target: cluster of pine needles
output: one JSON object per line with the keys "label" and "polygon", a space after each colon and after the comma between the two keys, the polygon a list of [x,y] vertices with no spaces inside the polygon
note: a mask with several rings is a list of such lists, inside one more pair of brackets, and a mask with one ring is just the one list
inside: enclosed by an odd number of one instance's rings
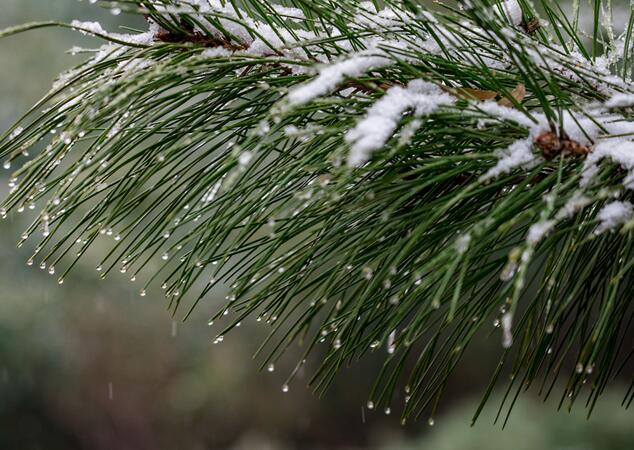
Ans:
{"label": "cluster of pine needles", "polygon": [[[273,328],[261,351],[263,367],[276,361],[290,345],[300,344],[307,355],[317,350],[324,360],[310,382],[318,392],[325,390],[340,368],[371,352],[383,352],[386,362],[369,397],[371,407],[393,409],[396,392],[405,390],[402,419],[433,413],[453,370],[473,341],[492,334],[502,357],[494,371],[483,404],[500,380],[507,384],[502,419],[523,390],[534,384],[545,398],[558,391],[564,406],[583,396],[589,411],[615,377],[632,378],[623,405],[634,400],[634,379],[631,372],[634,275],[633,221],[629,219],[600,234],[602,208],[618,199],[624,206],[631,198],[626,163],[606,158],[587,181],[588,160],[598,142],[570,138],[564,118],[592,117],[585,111],[618,95],[632,95],[634,9],[620,38],[605,19],[611,13],[612,1],[596,0],[570,11],[559,0],[518,1],[522,19],[513,23],[500,2],[492,0],[426,3],[412,0],[390,0],[362,3],[352,0],[219,1],[195,0],[122,0],[97,3],[151,22],[150,30],[126,30],[130,34],[108,33],[89,23],[33,23],[0,32],[0,37],[44,26],[70,27],[109,41],[98,50],[76,49],[90,58],[60,77],[51,91],[0,138],[0,156],[11,171],[10,190],[0,213],[40,211],[21,239],[39,239],[30,262],[63,279],[94,243],[104,253],[97,269],[103,277],[120,271],[143,286],[139,293],[164,292],[174,313],[186,319],[194,307],[209,308],[205,300],[216,285],[230,285],[226,304],[213,306],[218,341],[241,321],[258,318]],[[392,88],[406,86],[415,79],[431,83],[454,100],[423,117],[409,110],[399,115],[393,134],[367,156],[367,162],[351,166],[349,133]],[[534,161],[486,176],[501,161],[501,152],[531,134],[517,115],[530,120],[539,113],[550,125],[533,144]],[[337,65],[371,51],[377,52],[381,65],[337,71]],[[321,77],[309,101],[291,102],[288,97]],[[626,123],[634,120],[634,105],[620,104],[613,111]],[[535,223],[549,227],[538,240],[526,238]],[[584,203],[569,214],[559,213],[577,201]],[[494,102],[508,113],[492,116]],[[327,80],[329,63],[336,80]],[[605,62],[610,50],[620,55]],[[252,50],[256,38],[262,50]]]}

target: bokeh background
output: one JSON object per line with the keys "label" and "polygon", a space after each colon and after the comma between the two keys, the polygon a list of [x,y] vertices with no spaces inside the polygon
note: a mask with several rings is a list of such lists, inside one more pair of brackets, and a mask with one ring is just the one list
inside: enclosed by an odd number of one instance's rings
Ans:
{"label": "bokeh background", "polygon": [[[214,330],[207,327],[208,317],[224,296],[222,289],[214,293],[185,324],[171,317],[160,293],[139,297],[137,287],[123,276],[100,280],[89,257],[61,286],[45,272],[25,264],[30,249],[14,246],[28,218],[12,215],[0,225],[0,449],[94,450],[311,449],[443,450],[548,449],[611,450],[634,448],[634,414],[619,407],[625,390],[617,385],[603,397],[589,421],[581,405],[570,412],[556,412],[556,404],[541,404],[531,392],[521,397],[505,430],[491,422],[500,401],[490,400],[486,414],[471,429],[470,420],[501,350],[498,335],[483,339],[459,368],[432,428],[425,417],[404,427],[399,424],[397,405],[391,415],[369,411],[363,405],[381,361],[380,354],[343,372],[324,398],[317,399],[305,382],[318,361],[308,361],[305,374],[284,394],[281,387],[299,353],[291,354],[274,371],[260,370],[261,361],[251,358],[268,330],[255,322],[245,324],[219,344],[213,346]],[[0,130],[4,130],[47,91],[56,74],[81,61],[66,51],[74,45],[96,46],[99,42],[67,30],[47,29],[0,40]],[[112,31],[122,24],[143,26],[124,16],[116,17],[84,0],[0,0],[0,28],[35,20],[98,20]]]}

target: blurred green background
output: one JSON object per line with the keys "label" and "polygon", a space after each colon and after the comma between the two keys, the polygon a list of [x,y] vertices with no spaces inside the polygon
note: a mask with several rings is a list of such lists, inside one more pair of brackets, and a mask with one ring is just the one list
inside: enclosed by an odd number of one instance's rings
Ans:
{"label": "blurred green background", "polygon": [[[303,383],[317,361],[308,361],[305,374],[284,394],[280,388],[299,354],[290,354],[273,372],[259,371],[259,363],[251,357],[268,330],[254,321],[227,337],[222,344],[213,345],[214,330],[207,327],[208,315],[217,307],[225,293],[217,292],[185,324],[172,320],[161,295],[138,296],[138,287],[122,276],[100,281],[94,268],[97,263],[89,258],[60,287],[49,274],[24,264],[30,251],[14,247],[28,217],[11,216],[1,225],[0,246],[0,449],[94,450],[311,449],[380,449],[384,450],[445,449],[489,450],[500,449],[634,449],[634,414],[619,407],[624,393],[617,388],[605,396],[588,422],[581,406],[571,413],[555,411],[555,405],[543,405],[528,394],[521,398],[505,431],[491,421],[498,402],[490,401],[487,415],[472,429],[468,424],[501,350],[498,335],[483,341],[460,366],[433,427],[428,426],[426,417],[405,427],[399,425],[397,402],[390,416],[362,407],[381,360],[380,355],[344,371],[324,398],[318,400]],[[95,41],[67,30],[47,29],[0,40],[0,128],[5,129],[45,93],[56,75],[81,60],[65,52],[74,45],[98,45]],[[35,20],[99,20],[113,31],[122,23],[134,25],[134,18],[116,17],[83,0],[0,0],[0,28]]]}

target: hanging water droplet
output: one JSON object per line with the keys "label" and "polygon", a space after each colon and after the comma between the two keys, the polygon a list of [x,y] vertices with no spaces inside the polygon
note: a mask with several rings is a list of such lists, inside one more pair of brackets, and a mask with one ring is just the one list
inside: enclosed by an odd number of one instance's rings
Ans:
{"label": "hanging water droplet", "polygon": [[96,267],[96,271],[99,272],[101,272],[103,269],[101,265],[100,265]]}
{"label": "hanging water droplet", "polygon": [[169,257],[168,253],[164,253],[162,256],[163,261],[164,260],[168,260],[169,258]]}
{"label": "hanging water droplet", "polygon": [[391,413],[391,409],[390,407],[386,407],[384,410],[384,412],[386,415],[390,415]]}
{"label": "hanging water droplet", "polygon": [[502,341],[503,348],[510,348],[513,343],[513,338],[511,329],[512,325],[512,315],[509,311],[502,316],[503,336],[503,343]]}
{"label": "hanging water droplet", "polygon": [[433,426],[435,425],[435,421],[434,418],[430,417],[428,420],[428,424],[429,426]]}
{"label": "hanging water droplet", "polygon": [[145,297],[146,295],[146,291],[147,290],[143,289],[139,292],[141,293],[139,294],[141,297]]}
{"label": "hanging water droplet", "polygon": [[395,352],[396,348],[395,342],[396,338],[396,331],[394,330],[389,334],[387,342],[387,352],[388,354],[392,354]]}
{"label": "hanging water droplet", "polygon": [[274,363],[270,363],[267,368],[267,371],[270,372],[274,372],[275,368],[275,367]]}
{"label": "hanging water droplet", "polygon": [[58,284],[61,285],[64,283],[64,279],[63,278],[59,278],[58,280]]}
{"label": "hanging water droplet", "polygon": [[284,384],[282,387],[282,392],[287,393],[289,391],[289,387],[288,384]]}
{"label": "hanging water droplet", "polygon": [[371,410],[374,409],[374,402],[372,401],[368,401],[367,404],[367,408]]}
{"label": "hanging water droplet", "polygon": [[48,270],[48,273],[52,275],[55,273],[55,268],[54,266],[50,266]]}
{"label": "hanging water droplet", "polygon": [[32,266],[34,262],[32,258],[29,258],[26,263],[28,266]]}
{"label": "hanging water droplet", "polygon": [[11,162],[9,161],[5,161],[3,164],[3,168],[7,170],[9,170],[11,167]]}

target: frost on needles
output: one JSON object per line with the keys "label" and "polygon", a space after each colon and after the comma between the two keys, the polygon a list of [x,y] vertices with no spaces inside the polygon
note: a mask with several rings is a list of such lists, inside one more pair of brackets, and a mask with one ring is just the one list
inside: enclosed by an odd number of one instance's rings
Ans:
{"label": "frost on needles", "polygon": [[[64,26],[106,41],[96,49],[72,49],[88,59],[60,76],[49,93],[21,121],[1,135],[0,148],[11,190],[0,211],[36,214],[20,241],[37,240],[29,263],[58,276],[60,282],[88,250],[101,258],[96,270],[105,278],[116,272],[138,282],[140,295],[165,294],[173,311],[186,317],[194,307],[209,308],[217,344],[239,323],[252,317],[273,327],[263,351],[264,367],[274,364],[289,344],[300,342],[308,352],[325,346],[323,363],[311,381],[316,390],[325,389],[338,369],[372,351],[382,351],[386,360],[368,404],[392,410],[401,388],[407,392],[402,417],[415,417],[437,401],[454,366],[481,330],[493,329],[511,390],[568,377],[562,397],[572,402],[585,387],[590,409],[617,369],[626,370],[626,345],[613,349],[630,330],[634,276],[632,193],[634,182],[633,10],[629,2],[596,1],[596,8],[552,0],[473,0],[425,7],[417,2],[387,0],[380,9],[372,2],[314,0],[310,2],[245,0],[241,5],[217,0],[134,0],[103,3],[148,22],[146,32],[113,32],[92,21],[30,24],[0,32],[0,37],[44,26]],[[231,288],[223,305],[209,305],[210,290],[221,284]],[[630,17],[620,30],[612,18]],[[569,371],[563,361],[575,360]]]}

